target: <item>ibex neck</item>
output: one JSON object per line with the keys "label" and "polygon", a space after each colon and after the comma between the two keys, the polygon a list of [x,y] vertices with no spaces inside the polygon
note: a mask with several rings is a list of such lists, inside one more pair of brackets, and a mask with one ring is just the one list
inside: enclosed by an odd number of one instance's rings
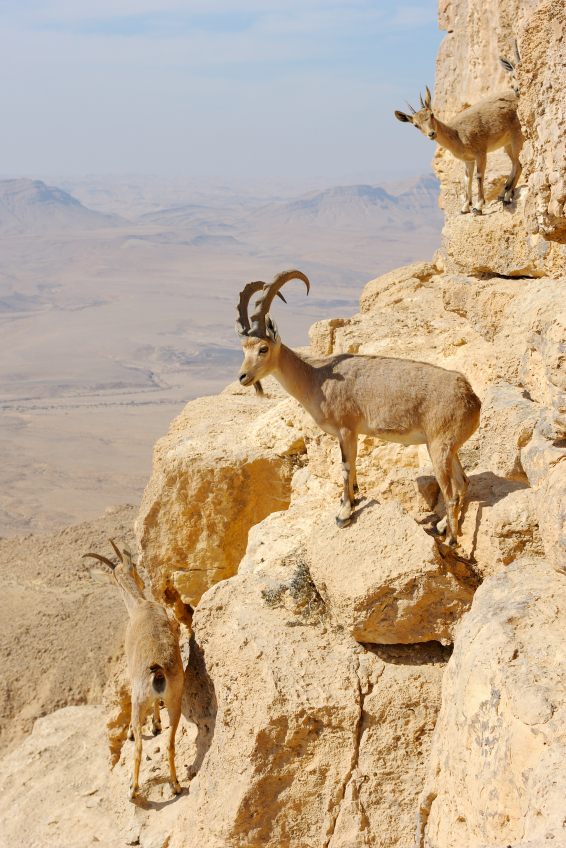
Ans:
{"label": "ibex neck", "polygon": [[464,152],[464,146],[460,138],[458,131],[449,125],[444,123],[437,118],[436,119],[437,143],[449,150],[457,157]]}
{"label": "ibex neck", "polygon": [[122,573],[116,573],[116,580],[125,603],[130,617],[138,606],[140,602],[147,600],[138,585],[130,575]]}
{"label": "ibex neck", "polygon": [[310,396],[312,392],[312,374],[315,368],[282,343],[279,358],[279,366],[272,374],[287,392],[302,404],[308,411]]}

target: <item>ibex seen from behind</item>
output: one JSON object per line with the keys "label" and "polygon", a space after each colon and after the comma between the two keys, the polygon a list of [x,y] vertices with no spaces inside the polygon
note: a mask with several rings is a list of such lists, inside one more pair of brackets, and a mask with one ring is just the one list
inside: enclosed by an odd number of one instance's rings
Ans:
{"label": "ibex seen from behind", "polygon": [[131,552],[127,546],[120,552],[114,542],[110,541],[121,562],[116,566],[107,558],[95,553],[87,553],[83,557],[92,557],[108,565],[112,570],[112,574],[96,569],[91,569],[90,574],[95,580],[112,584],[120,590],[130,617],[126,633],[125,647],[129,674],[131,682],[131,729],[135,743],[134,767],[132,773],[129,797],[133,799],[139,788],[139,774],[142,751],[142,727],[147,714],[153,709],[152,729],[154,736],[162,730],[158,702],[162,701],[169,711],[170,733],[168,743],[168,757],[171,783],[174,794],[182,792],[175,770],[175,736],[181,713],[184,673],[179,644],[179,632],[163,607],[154,601],[147,600],[143,593],[144,583],[131,558]]}
{"label": "ibex seen from behind", "polygon": [[[433,114],[430,91],[427,86],[425,100],[421,99],[421,109],[417,112],[409,103],[410,115],[400,111],[394,111],[398,120],[411,123],[426,136],[435,141],[465,163],[467,178],[466,200],[461,210],[461,214],[469,213],[472,206],[472,190],[474,165],[477,169],[478,201],[472,209],[472,213],[481,214],[485,204],[484,191],[484,180],[488,153],[503,147],[512,162],[511,171],[498,198],[506,205],[510,204],[522,170],[519,158],[524,139],[517,113],[518,101],[518,91],[514,75],[516,65],[500,56],[500,61],[504,69],[512,73],[514,90],[498,94],[484,99],[464,110],[447,122],[443,122]],[[516,40],[514,44],[516,63],[520,61]]]}
{"label": "ibex seen from behind", "polygon": [[[344,490],[337,518],[339,527],[348,525],[354,503],[358,435],[363,434],[398,443],[427,445],[437,479],[445,500],[448,517],[436,526],[439,533],[447,526],[447,543],[454,548],[457,544],[459,511],[468,486],[468,479],[458,459],[457,451],[475,431],[479,425],[480,402],[464,375],[428,363],[381,356],[341,354],[317,358],[301,356],[282,344],[274,318],[269,312],[272,301],[282,286],[292,278],[304,281],[309,292],[309,280],[300,271],[292,270],[278,274],[270,284],[256,282],[248,284],[240,294],[236,330],[241,340],[245,358],[238,377],[242,385],[251,386],[271,373],[287,392],[298,400],[322,430],[338,438],[341,450]],[[252,295],[261,290],[252,315],[248,319],[248,305]]]}

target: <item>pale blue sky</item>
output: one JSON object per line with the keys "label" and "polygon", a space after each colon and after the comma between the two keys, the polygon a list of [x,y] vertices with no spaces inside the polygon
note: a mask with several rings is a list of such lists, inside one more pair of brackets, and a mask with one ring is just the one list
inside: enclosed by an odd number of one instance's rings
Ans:
{"label": "pale blue sky", "polygon": [[426,84],[433,87],[435,58],[442,35],[437,28],[436,0],[419,0],[411,3],[353,0],[231,0],[96,0],[0,0],[0,174],[148,173],[161,175],[258,177],[279,176],[337,176],[367,171],[427,171],[435,147],[413,128],[395,121],[393,109],[404,108],[405,98],[414,103]]}

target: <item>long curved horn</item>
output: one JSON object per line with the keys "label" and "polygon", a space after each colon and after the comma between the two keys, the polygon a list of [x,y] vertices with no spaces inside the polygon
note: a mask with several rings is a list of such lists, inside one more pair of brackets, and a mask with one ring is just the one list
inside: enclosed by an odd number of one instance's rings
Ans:
{"label": "long curved horn", "polygon": [[[405,100],[405,103],[406,101],[408,107],[413,115],[416,114],[416,110],[411,106],[412,105]],[[422,103],[422,99],[421,97],[421,101]]]}
{"label": "long curved horn", "polygon": [[266,336],[265,318],[270,308],[274,298],[279,293],[279,289],[286,283],[292,279],[300,279],[305,282],[308,295],[310,288],[310,284],[308,278],[301,272],[297,270],[292,270],[278,273],[274,278],[271,283],[264,285],[262,293],[255,303],[255,307],[250,319],[251,323],[250,334],[258,336],[262,338]]}
{"label": "long curved horn", "polygon": [[[250,299],[256,292],[262,290],[266,283],[260,281],[256,281],[246,285],[240,293],[237,307],[238,317],[235,327],[237,334],[242,338],[246,337],[250,329],[250,322],[248,316],[248,308]],[[285,298],[278,292],[280,298],[286,303]]]}
{"label": "long curved horn", "polygon": [[514,45],[513,43],[514,49],[514,54],[516,62],[516,64],[519,64],[521,60],[518,47],[517,39],[514,39]]}
{"label": "long curved horn", "polygon": [[103,563],[108,565],[113,571],[117,566],[105,557],[98,554],[89,552],[83,555],[82,554],[82,558],[90,557],[94,558]]}

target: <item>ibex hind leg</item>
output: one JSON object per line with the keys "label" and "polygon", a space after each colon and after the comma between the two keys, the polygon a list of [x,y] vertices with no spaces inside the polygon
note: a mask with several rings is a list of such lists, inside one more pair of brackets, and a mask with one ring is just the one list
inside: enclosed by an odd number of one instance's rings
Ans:
{"label": "ibex hind leg", "polygon": [[131,778],[129,792],[129,798],[134,800],[139,789],[139,775],[142,752],[142,727],[145,714],[141,704],[137,703],[132,703],[132,710],[131,725],[133,730],[135,743],[134,754],[134,763]]}
{"label": "ibex hind leg", "polygon": [[340,435],[340,444],[342,460],[342,473],[344,484],[344,488],[339,510],[336,519],[337,526],[341,528],[349,524],[355,500],[354,491],[354,486],[356,482],[357,435],[347,431],[343,431]]}
{"label": "ibex hind leg", "polygon": [[510,158],[512,167],[509,175],[502,190],[498,196],[498,200],[503,201],[503,205],[510,205],[514,197],[514,191],[522,171],[522,166],[518,158],[520,150],[516,149],[516,147],[511,144],[504,147],[505,151]]}
{"label": "ibex hind leg", "polygon": [[170,732],[168,746],[168,760],[169,764],[171,785],[174,794],[180,794],[182,789],[177,778],[175,764],[175,737],[181,714],[181,697],[175,703],[168,706],[169,719],[170,723]]}
{"label": "ibex hind leg", "polygon": [[162,732],[162,728],[159,705],[159,698],[157,698],[154,703],[154,711],[152,721],[152,734],[155,736]]}
{"label": "ibex hind leg", "polygon": [[436,533],[441,534],[446,530],[446,543],[451,547],[457,547],[459,510],[466,493],[469,481],[463,470],[456,453],[441,445],[437,446],[429,446],[429,451],[437,479],[444,498],[446,509],[446,517],[439,522],[436,527]]}

